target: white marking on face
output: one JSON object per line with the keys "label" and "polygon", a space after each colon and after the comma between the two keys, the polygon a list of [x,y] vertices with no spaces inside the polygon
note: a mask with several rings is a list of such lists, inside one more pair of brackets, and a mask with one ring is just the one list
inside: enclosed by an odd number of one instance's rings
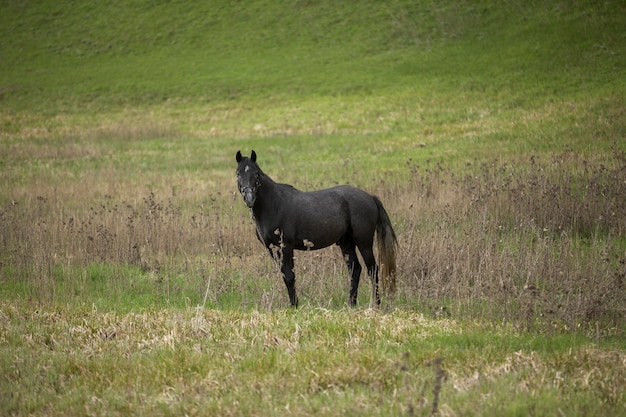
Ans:
{"label": "white marking on face", "polygon": [[249,169],[249,165],[246,165],[244,171],[244,172],[248,172],[250,168]]}

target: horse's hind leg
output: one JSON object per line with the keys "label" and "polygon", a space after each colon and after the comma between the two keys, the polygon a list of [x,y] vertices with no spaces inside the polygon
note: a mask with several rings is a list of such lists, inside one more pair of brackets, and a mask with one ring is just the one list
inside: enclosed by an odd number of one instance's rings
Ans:
{"label": "horse's hind leg", "polygon": [[349,301],[350,305],[355,306],[357,302],[358,288],[362,268],[358,260],[356,252],[356,247],[351,243],[342,243],[340,246],[345,261],[351,278]]}
{"label": "horse's hind leg", "polygon": [[367,248],[358,247],[362,256],[367,268],[367,272],[371,282],[371,289],[370,308],[375,308],[379,306],[381,301],[379,296],[378,287],[378,266],[375,260],[374,253],[371,247]]}

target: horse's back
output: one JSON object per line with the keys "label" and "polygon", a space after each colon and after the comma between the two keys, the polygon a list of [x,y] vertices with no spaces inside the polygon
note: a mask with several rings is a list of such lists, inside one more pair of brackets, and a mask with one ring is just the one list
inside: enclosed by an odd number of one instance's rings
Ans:
{"label": "horse's back", "polygon": [[373,196],[365,191],[355,187],[347,185],[341,185],[333,187],[305,193],[309,202],[314,205],[322,205],[339,207],[343,210],[348,210],[348,214],[355,215],[362,214],[372,216],[376,216],[378,210]]}
{"label": "horse's back", "polygon": [[291,195],[291,209],[288,216],[294,220],[294,243],[296,247],[300,246],[300,241],[311,241],[313,248],[320,248],[330,245],[346,238],[361,241],[370,241],[373,237],[378,213],[378,209],[374,197],[362,190],[348,185],[342,185],[325,189],[307,192],[302,192],[292,188],[288,191]]}

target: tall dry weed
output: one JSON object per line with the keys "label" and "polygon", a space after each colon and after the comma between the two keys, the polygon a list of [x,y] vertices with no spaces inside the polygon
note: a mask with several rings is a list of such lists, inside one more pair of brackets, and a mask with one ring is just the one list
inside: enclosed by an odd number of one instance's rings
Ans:
{"label": "tall dry weed", "polygon": [[460,177],[440,166],[423,172],[414,170],[415,181],[396,199],[395,214],[406,223],[401,246],[405,248],[400,264],[405,299],[438,313],[443,306],[458,315],[477,315],[510,322],[527,330],[545,326],[554,330],[590,328],[600,322],[609,331],[622,332],[626,307],[623,298],[626,255],[626,183],[626,159],[623,152],[615,151],[611,160],[602,162],[587,161],[569,150],[549,160],[539,161],[532,157],[528,164],[517,165],[495,162],[491,164],[480,163],[468,168],[469,173]]}
{"label": "tall dry weed", "polygon": [[[437,163],[422,169],[407,163],[410,180],[381,183],[369,190],[381,198],[388,210],[399,239],[397,296],[385,301],[387,307],[413,308],[436,315],[488,319],[530,330],[563,331],[623,332],[626,306],[623,295],[626,270],[626,156],[617,150],[608,161],[586,160],[569,150],[550,159],[531,158],[527,163],[482,162],[468,165],[462,175]],[[219,305],[222,295],[235,294],[235,304],[268,309],[287,306],[286,293],[278,268],[255,237],[253,223],[235,192],[181,196],[156,190],[131,201],[109,196],[86,201],[68,192],[46,195],[23,195],[22,199],[5,204],[0,211],[1,280],[31,287],[31,296],[45,301],[60,297],[56,284],[60,278],[70,287],[84,279],[90,265],[101,264],[116,266],[111,280],[127,281],[125,265],[146,272],[157,288],[173,276],[179,283],[168,287],[168,296],[183,296],[175,286],[187,285],[202,300],[207,281],[211,280],[210,299]],[[320,251],[298,252],[296,258],[297,283],[302,299],[315,306],[330,307],[346,304],[349,278],[337,248],[328,248]],[[363,277],[361,294],[367,295],[368,280]]]}

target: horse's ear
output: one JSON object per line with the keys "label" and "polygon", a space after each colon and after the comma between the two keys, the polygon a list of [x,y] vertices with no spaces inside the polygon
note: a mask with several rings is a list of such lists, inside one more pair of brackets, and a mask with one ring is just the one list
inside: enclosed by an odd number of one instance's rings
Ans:
{"label": "horse's ear", "polygon": [[254,162],[256,162],[257,156],[254,150],[252,150],[251,156],[251,160]]}
{"label": "horse's ear", "polygon": [[236,158],[237,163],[239,163],[242,159],[242,155],[240,151],[237,151]]}

